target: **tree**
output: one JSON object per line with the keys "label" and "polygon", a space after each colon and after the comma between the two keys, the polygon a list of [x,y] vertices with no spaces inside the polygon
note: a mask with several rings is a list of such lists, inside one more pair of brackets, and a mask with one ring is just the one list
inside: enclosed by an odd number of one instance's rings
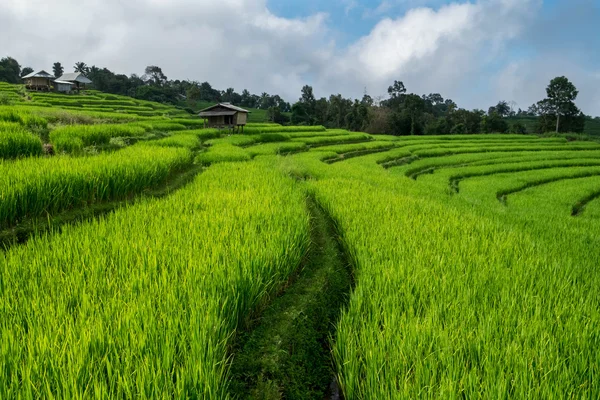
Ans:
{"label": "tree", "polygon": [[21,78],[29,74],[34,72],[33,68],[29,67],[24,67],[21,72],[20,77],[21,75]]}
{"label": "tree", "polygon": [[201,94],[200,88],[197,86],[193,86],[187,90],[186,94],[187,98],[191,101],[196,101],[200,100]]}
{"label": "tree", "polygon": [[315,104],[316,100],[313,92],[313,88],[309,85],[305,85],[301,90],[301,95],[300,102],[301,102],[311,107]]}
{"label": "tree", "polygon": [[418,127],[420,117],[425,107],[425,103],[421,97],[414,94],[410,94],[405,96],[404,107],[410,118],[410,134],[415,135],[420,133],[420,127]]}
{"label": "tree", "polygon": [[55,62],[53,65],[53,71],[55,78],[57,78],[61,77],[64,73],[64,69],[61,63],[59,62]]}
{"label": "tree", "polygon": [[566,77],[562,76],[553,79],[548,86],[546,90],[547,98],[538,103],[538,105],[544,112],[544,114],[554,114],[556,121],[556,132],[558,133],[560,129],[561,116],[573,116],[580,113],[574,102],[578,95],[578,92],[576,88]]}
{"label": "tree", "polygon": [[398,98],[405,94],[407,90],[403,82],[401,81],[397,81],[395,80],[393,85],[388,87],[388,92],[389,96],[393,99],[397,99]]}
{"label": "tree", "polygon": [[145,69],[145,81],[150,82],[156,86],[160,86],[166,83],[168,79],[160,67],[156,66],[147,66]]}
{"label": "tree", "polygon": [[21,67],[15,59],[11,57],[5,57],[0,60],[0,81],[4,81],[10,83],[16,84],[20,83],[21,71]]}
{"label": "tree", "polygon": [[[303,120],[303,122],[309,125],[313,125],[316,121],[316,100],[313,92],[313,88],[309,85],[305,85],[301,90],[301,96],[299,100],[301,107],[297,108],[297,112],[300,112],[296,118],[299,118]],[[292,106],[292,113],[294,112],[294,108]]]}
{"label": "tree", "polygon": [[89,72],[89,68],[88,68],[86,63],[82,62],[76,62],[74,68],[74,72],[79,73],[86,74]]}
{"label": "tree", "polygon": [[520,122],[513,122],[515,123],[511,124],[509,131],[509,133],[514,134],[526,134],[527,132],[527,130],[525,126]]}
{"label": "tree", "polygon": [[361,102],[361,103],[367,107],[371,107],[374,105],[374,101],[372,97],[370,95],[366,94],[364,94],[362,99]]}
{"label": "tree", "polygon": [[495,106],[495,110],[498,115],[503,118],[509,116],[511,109],[510,105],[505,101],[501,101]]}
{"label": "tree", "polygon": [[507,123],[497,111],[495,111],[487,115],[484,115],[481,120],[481,131],[484,133],[505,133],[508,131],[509,127]]}

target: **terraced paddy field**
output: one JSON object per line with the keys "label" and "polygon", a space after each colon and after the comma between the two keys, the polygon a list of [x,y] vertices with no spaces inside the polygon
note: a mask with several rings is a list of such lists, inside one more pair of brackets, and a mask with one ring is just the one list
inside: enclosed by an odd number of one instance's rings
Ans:
{"label": "terraced paddy field", "polygon": [[0,223],[4,246],[0,254],[0,398],[166,398],[249,399],[558,398],[600,398],[600,143],[523,135],[390,137],[312,127],[251,126],[245,136],[198,128],[197,120],[167,115],[149,117],[133,113],[92,112],[18,105],[0,107],[0,130],[24,145],[7,144],[0,163]]}

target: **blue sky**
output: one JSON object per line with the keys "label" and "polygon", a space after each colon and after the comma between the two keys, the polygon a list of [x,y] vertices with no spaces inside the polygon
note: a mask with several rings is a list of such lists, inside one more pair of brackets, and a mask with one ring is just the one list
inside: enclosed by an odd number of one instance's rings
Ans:
{"label": "blue sky", "polygon": [[[402,80],[410,92],[419,94],[438,93],[455,101],[460,107],[485,109],[503,99],[525,109],[545,96],[545,87],[553,77],[566,75],[581,91],[576,103],[586,114],[600,115],[600,0],[221,0],[217,8],[213,0],[55,0],[47,8],[47,0],[0,0],[0,52],[16,58],[22,65],[48,70],[56,60],[70,66],[79,61],[127,74],[142,74],[146,65],[159,65],[169,78],[208,81],[217,89],[247,89],[252,92],[278,94],[290,102],[297,101],[303,84],[312,85],[318,98],[338,94],[359,99],[365,90],[374,97],[385,96],[387,87],[395,80]],[[65,38],[69,38],[69,46],[58,46]],[[56,20],[68,20],[70,24],[57,24]]]}
{"label": "blue sky", "polygon": [[[557,58],[567,58],[575,65],[561,69],[567,77],[570,69],[578,76],[586,71],[593,77],[600,72],[600,4],[600,0],[540,0],[538,4],[532,3],[531,8],[534,14],[529,20],[519,36],[506,41],[504,50],[488,62],[482,64],[471,82],[475,83],[471,88],[459,90],[462,95],[480,99],[485,92],[492,93],[491,82],[495,76],[512,63],[526,64],[555,63]],[[436,10],[448,5],[470,3],[466,1],[432,0],[333,0],[329,1],[313,0],[268,0],[268,8],[278,15],[288,18],[301,18],[320,13],[326,13],[331,37],[335,42],[337,48],[345,48],[368,34],[383,19],[399,19],[413,10],[420,8],[429,8]],[[585,96],[586,90],[600,91],[600,87],[587,87],[587,80],[581,79],[584,84],[580,89],[583,93],[586,111],[600,115],[600,104],[587,99],[593,96]],[[526,108],[529,104],[519,101],[519,106]],[[398,78],[402,79],[402,71],[398,72]],[[474,102],[469,102],[469,106],[476,106]],[[410,89],[411,82],[405,82]],[[535,74],[530,70],[527,74]],[[557,73],[561,68],[556,68]]]}

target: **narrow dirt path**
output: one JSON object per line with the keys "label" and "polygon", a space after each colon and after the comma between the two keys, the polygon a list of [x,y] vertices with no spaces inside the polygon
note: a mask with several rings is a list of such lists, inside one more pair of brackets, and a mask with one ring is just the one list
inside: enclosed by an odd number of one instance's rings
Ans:
{"label": "narrow dirt path", "polygon": [[327,215],[313,200],[309,200],[308,209],[312,218],[311,238],[312,250],[297,277],[282,295],[275,299],[262,315],[252,330],[241,334],[235,349],[231,370],[232,382],[230,391],[234,398],[247,399],[314,399],[337,398],[334,380],[333,364],[329,346],[339,314],[345,304],[352,286],[352,278],[348,262],[338,243],[333,223]]}

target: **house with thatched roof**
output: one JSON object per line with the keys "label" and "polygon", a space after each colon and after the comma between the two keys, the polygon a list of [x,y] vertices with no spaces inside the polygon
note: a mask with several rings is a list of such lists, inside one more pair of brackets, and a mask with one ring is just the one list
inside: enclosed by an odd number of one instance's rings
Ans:
{"label": "house with thatched roof", "polygon": [[233,105],[229,103],[220,103],[200,111],[198,115],[204,119],[204,126],[213,128],[237,130],[243,132],[243,128],[247,123],[249,111]]}

